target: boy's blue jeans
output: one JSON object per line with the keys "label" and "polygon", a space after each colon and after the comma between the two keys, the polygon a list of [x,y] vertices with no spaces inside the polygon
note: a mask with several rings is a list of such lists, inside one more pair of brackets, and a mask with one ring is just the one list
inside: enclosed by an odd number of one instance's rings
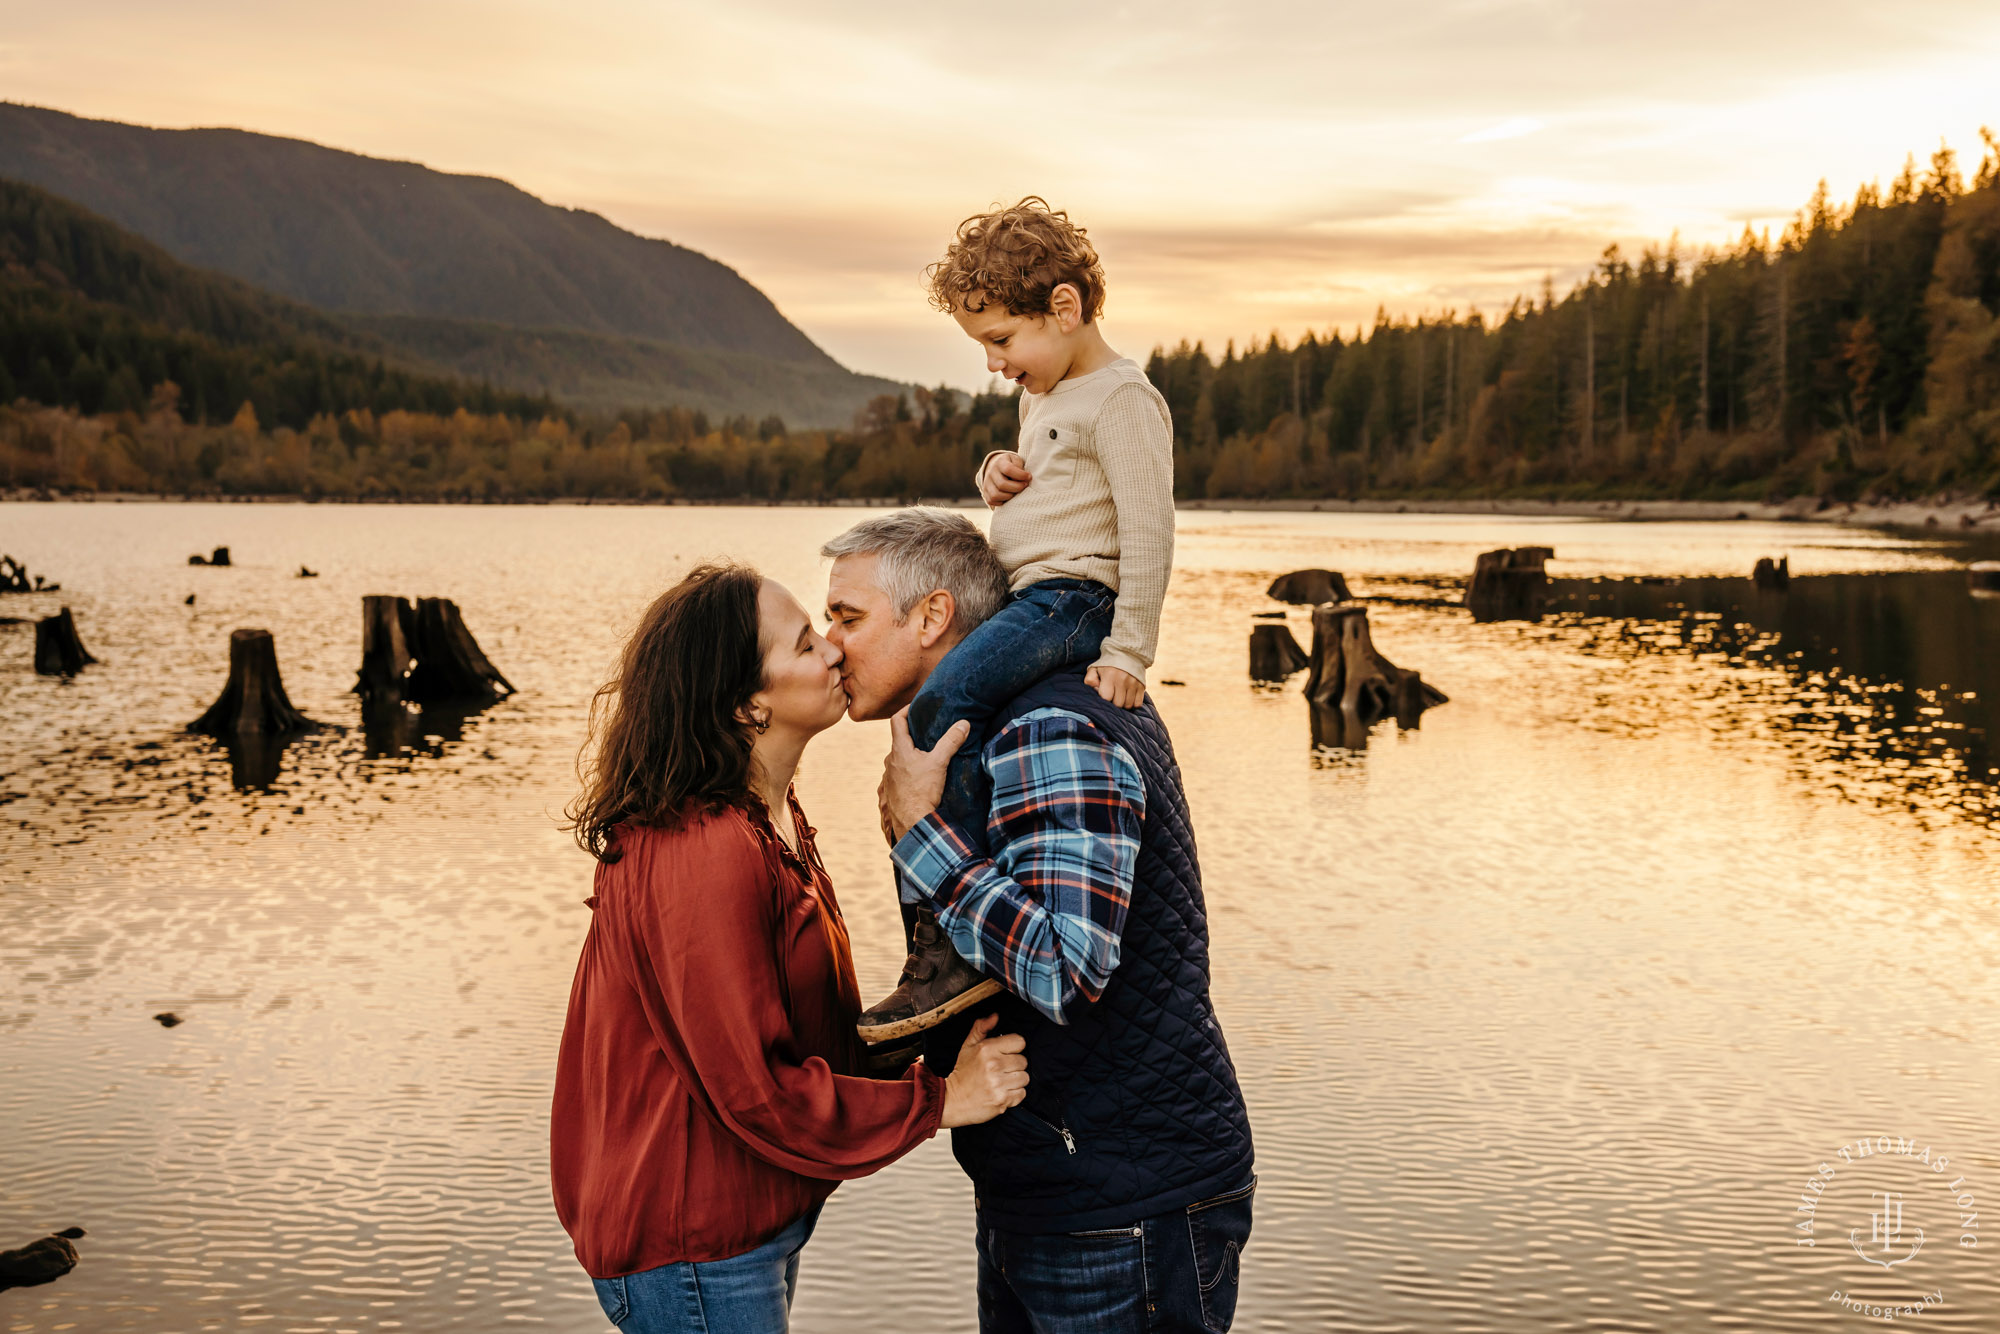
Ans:
{"label": "boy's blue jeans", "polygon": [[[1015,592],[1000,611],[970,632],[934,669],[910,705],[908,721],[914,745],[928,752],[955,722],[969,720],[973,729],[952,760],[939,810],[953,823],[983,822],[984,813],[975,809],[979,750],[994,712],[1029,686],[1058,669],[1094,662],[1112,623],[1116,595],[1107,587],[1093,581],[1065,578],[1041,581]],[[913,902],[915,890],[903,887],[904,902]]]}
{"label": "boy's blue jeans", "polygon": [[812,1232],[821,1209],[816,1207],[766,1243],[746,1253],[716,1261],[671,1263],[616,1279],[592,1279],[603,1311],[622,1334],[784,1334],[795,1288],[801,1250]]}

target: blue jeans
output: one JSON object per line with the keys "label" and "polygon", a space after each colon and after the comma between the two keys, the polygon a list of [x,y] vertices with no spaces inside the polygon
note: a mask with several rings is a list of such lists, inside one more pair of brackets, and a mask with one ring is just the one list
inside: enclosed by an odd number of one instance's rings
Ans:
{"label": "blue jeans", "polygon": [[1226,1334],[1233,1322],[1240,1282],[1240,1256],[1250,1236],[1255,1178],[1225,1194],[1124,1227],[1047,1235],[1026,1235],[977,1226],[977,1291],[980,1334]]}
{"label": "blue jeans", "polygon": [[622,1334],[786,1334],[801,1250],[812,1233],[821,1209],[815,1208],[762,1246],[718,1261],[673,1263],[619,1278],[592,1280],[603,1311]]}
{"label": "blue jeans", "polygon": [[[911,703],[908,720],[914,745],[928,752],[956,721],[970,721],[973,729],[951,762],[940,810],[952,822],[984,821],[984,811],[976,809],[978,753],[993,713],[1029,686],[1058,670],[1094,662],[1112,623],[1116,595],[1103,584],[1079,579],[1051,579],[1032,584],[1013,594],[1003,609],[975,628],[938,663]],[[915,891],[906,885],[903,892],[907,903]]]}

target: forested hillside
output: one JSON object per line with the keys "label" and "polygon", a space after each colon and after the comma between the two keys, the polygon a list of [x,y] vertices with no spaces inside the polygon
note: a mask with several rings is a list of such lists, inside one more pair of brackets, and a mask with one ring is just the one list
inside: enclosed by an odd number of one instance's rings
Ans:
{"label": "forested hillside", "polygon": [[[2000,497],[2000,145],[1992,141],[1968,183],[1948,150],[1837,207],[1823,189],[1778,238],[1747,235],[1726,252],[1686,254],[1670,243],[1629,259],[1614,249],[1572,290],[1519,299],[1498,316],[1379,317],[1372,329],[1210,354],[1199,346],[1154,351],[1147,370],[1174,409],[1178,492],[1186,498],[1477,496],[1893,499],[1951,493]],[[276,429],[259,408],[224,426],[192,425],[161,407],[95,415],[20,405],[0,412],[0,485],[59,488],[479,499],[574,497],[804,499],[967,495],[977,458],[1014,439],[1014,398],[937,390],[877,396],[846,430],[795,432],[777,418],[724,420],[697,412],[633,412],[584,422],[499,414],[347,411]]]}
{"label": "forested hillside", "polygon": [[1992,137],[1969,185],[1949,149],[1903,170],[1886,189],[1865,185],[1848,205],[1834,204],[1824,186],[1777,239],[1746,234],[1726,252],[1689,254],[1670,243],[1630,259],[1614,246],[1572,291],[1520,298],[1493,319],[1476,313],[1377,319],[1373,329],[1225,351],[1219,363],[1199,346],[1156,351],[1147,368],[1175,414],[1179,489],[1186,496],[1353,496],[1396,493],[1707,496],[1913,494],[1944,489],[2000,494],[2000,147]]}
{"label": "forested hillside", "polygon": [[843,425],[873,396],[901,386],[843,368],[782,315],[766,295],[728,266],[685,247],[627,232],[596,213],[551,205],[504,181],[378,159],[295,140],[231,129],[160,130],[0,102],[0,175],[38,185],[158,244],[176,258],[330,312],[368,316],[370,331],[413,359],[592,409],[675,404],[720,412],[781,413],[794,422]]}
{"label": "forested hillside", "polygon": [[386,346],[306,307],[189,266],[73,204],[26,185],[0,179],[0,404],[19,397],[88,414],[131,412],[146,407],[163,388],[190,418],[233,417],[245,403],[265,422],[301,427],[316,416],[350,409],[496,412],[540,416],[558,411],[552,402],[385,363]]}

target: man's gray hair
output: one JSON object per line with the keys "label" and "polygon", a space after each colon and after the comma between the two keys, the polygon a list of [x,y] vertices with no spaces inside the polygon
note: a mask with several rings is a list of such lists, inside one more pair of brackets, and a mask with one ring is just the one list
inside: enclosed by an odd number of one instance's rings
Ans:
{"label": "man's gray hair", "polygon": [[1007,574],[983,533],[961,513],[936,507],[918,506],[898,510],[862,521],[820,548],[823,558],[863,555],[879,556],[877,583],[894,603],[897,623],[903,623],[919,601],[940,588],[950,593],[955,601],[957,627],[966,632],[992,616],[1005,604],[1010,589]]}

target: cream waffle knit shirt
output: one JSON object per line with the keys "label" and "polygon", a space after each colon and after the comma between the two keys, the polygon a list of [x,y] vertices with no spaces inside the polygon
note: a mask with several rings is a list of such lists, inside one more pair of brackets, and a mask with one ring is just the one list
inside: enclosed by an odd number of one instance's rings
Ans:
{"label": "cream waffle knit shirt", "polygon": [[1161,608],[1171,570],[1175,527],[1171,422],[1167,404],[1134,361],[1124,357],[1102,370],[1060,382],[1047,393],[1022,395],[1018,445],[1033,479],[1025,489],[993,510],[989,536],[1015,590],[1052,577],[1095,580],[1117,593],[1113,623],[1095,664],[1119,668],[1142,680],[1155,655]]}

